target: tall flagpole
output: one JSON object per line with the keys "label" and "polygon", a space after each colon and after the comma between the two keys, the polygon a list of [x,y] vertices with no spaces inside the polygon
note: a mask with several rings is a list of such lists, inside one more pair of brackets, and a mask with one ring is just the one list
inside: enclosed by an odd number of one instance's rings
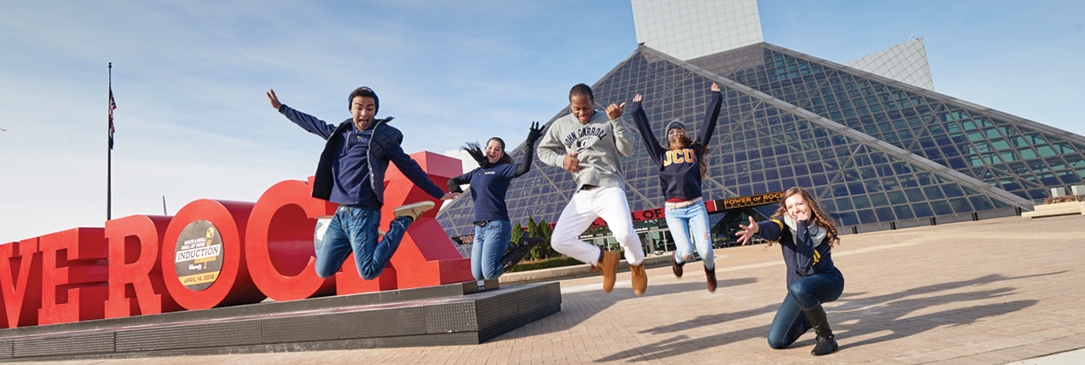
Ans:
{"label": "tall flagpole", "polygon": [[111,79],[111,71],[112,65],[110,61],[108,64],[108,91],[110,100],[107,100],[107,105],[109,118],[107,126],[107,217],[107,221],[111,220],[111,162],[112,140],[112,135],[111,131],[112,125],[112,108]]}

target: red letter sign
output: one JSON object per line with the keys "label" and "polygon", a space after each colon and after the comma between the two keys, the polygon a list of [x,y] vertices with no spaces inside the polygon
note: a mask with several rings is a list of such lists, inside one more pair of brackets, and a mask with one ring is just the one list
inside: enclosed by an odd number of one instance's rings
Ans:
{"label": "red letter sign", "polygon": [[266,297],[253,285],[246,265],[244,250],[245,228],[253,203],[201,199],[187,204],[175,215],[168,226],[162,247],[162,271],[167,290],[179,305],[190,310],[237,304],[257,303]]}
{"label": "red letter sign", "polygon": [[0,319],[0,326],[10,328],[36,325],[38,318],[38,310],[41,304],[41,256],[38,251],[38,237],[0,245],[0,295],[5,307],[5,311]]}
{"label": "red letter sign", "polygon": [[[462,257],[451,240],[435,219],[438,209],[432,209],[424,214],[415,222],[410,225],[390,263],[381,276],[369,283],[358,285],[359,278],[351,256],[336,277],[338,294],[354,293],[374,290],[401,289],[440,285],[473,280],[470,270],[470,260]],[[384,205],[381,212],[381,229],[385,229],[394,217],[393,211],[396,207],[425,200],[434,201],[438,206],[442,203],[417,187],[392,165],[388,168],[385,179]],[[410,155],[438,186],[444,186],[450,178],[458,176],[462,170],[460,160],[429,152],[421,152]],[[388,288],[391,281],[395,283],[394,287]]]}
{"label": "red letter sign", "polygon": [[107,296],[108,269],[106,260],[108,251],[102,228],[76,228],[39,237],[39,245],[42,256],[42,283],[41,308],[39,312],[39,325],[71,322],[104,318],[104,302]]}
{"label": "red letter sign", "polygon": [[247,228],[246,249],[247,261],[253,281],[265,295],[277,301],[301,299],[317,296],[334,295],[334,278],[324,279],[317,276],[314,269],[314,230],[316,218],[334,214],[336,205],[327,201],[310,197],[311,184],[296,180],[287,180],[272,186],[259,199],[253,209]]}
{"label": "red letter sign", "polygon": [[175,303],[165,287],[160,262],[160,248],[171,217],[165,216],[154,216],[135,215],[107,221],[105,225],[105,234],[109,248],[109,298],[105,304],[105,318],[127,317],[132,315],[155,314],[179,310],[180,306]]}

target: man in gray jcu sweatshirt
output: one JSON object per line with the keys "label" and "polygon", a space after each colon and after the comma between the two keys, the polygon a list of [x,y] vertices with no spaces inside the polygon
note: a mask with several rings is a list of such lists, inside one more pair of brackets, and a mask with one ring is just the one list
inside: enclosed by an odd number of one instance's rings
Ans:
{"label": "man in gray jcu sweatshirt", "polygon": [[625,191],[625,179],[619,155],[629,157],[633,151],[633,140],[622,118],[624,105],[609,104],[605,113],[596,109],[591,88],[584,84],[577,84],[571,90],[569,96],[571,114],[554,120],[536,151],[541,162],[560,167],[572,173],[578,189],[559,217],[551,237],[551,245],[556,251],[594,266],[592,271],[601,269],[603,274],[603,290],[608,293],[613,289],[619,259],[617,253],[603,250],[578,238],[598,217],[603,219],[624,251],[625,257],[630,266],[634,291],[638,295],[643,294],[647,286],[647,277],[643,267],[644,253],[638,236],[634,230]]}

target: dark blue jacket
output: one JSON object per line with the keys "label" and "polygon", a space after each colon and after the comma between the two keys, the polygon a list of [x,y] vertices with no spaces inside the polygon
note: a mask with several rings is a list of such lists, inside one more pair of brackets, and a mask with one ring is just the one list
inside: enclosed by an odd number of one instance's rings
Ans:
{"label": "dark blue jacket", "polygon": [[702,197],[702,171],[700,162],[704,155],[704,146],[708,145],[715,129],[720,111],[722,97],[720,92],[712,92],[711,99],[707,107],[701,129],[701,135],[697,137],[689,148],[678,150],[668,150],[663,147],[654,135],[650,124],[640,102],[634,103],[633,118],[649,155],[659,168],[659,177],[665,200],[675,199],[690,200]]}
{"label": "dark blue jacket", "polygon": [[776,241],[780,244],[782,251],[787,273],[787,285],[789,286],[795,281],[801,278],[819,274],[838,272],[831,257],[831,250],[827,236],[816,248],[807,228],[807,221],[798,221],[796,231],[800,237],[797,244],[790,230],[786,226],[782,219],[773,219],[766,221],[758,222],[759,230],[758,235],[767,240]]}
{"label": "dark blue jacket", "polygon": [[455,178],[449,179],[448,186],[450,192],[463,192],[459,185],[470,184],[470,195],[474,205],[474,222],[497,220],[510,220],[505,199],[511,179],[524,175],[530,170],[534,153],[530,150],[535,141],[530,135],[525,143],[526,147],[522,161],[514,166],[510,163],[499,161],[494,165],[485,160],[479,161],[481,166]]}
{"label": "dark blue jacket", "polygon": [[[435,198],[440,198],[445,194],[437,185],[432,182],[418,164],[403,151],[400,145],[403,138],[402,133],[397,129],[386,124],[394,118],[390,117],[373,121],[372,134],[370,138],[367,158],[370,186],[379,203],[383,205],[384,175],[390,161],[396,164],[397,168],[416,185]],[[335,127],[309,115],[293,109],[284,104],[278,110],[297,125],[327,140],[319,160],[313,186],[312,196],[320,199],[329,200],[336,178],[333,174],[333,166],[338,160],[340,147],[343,142],[346,131],[352,129],[353,124],[351,119],[347,119]]]}

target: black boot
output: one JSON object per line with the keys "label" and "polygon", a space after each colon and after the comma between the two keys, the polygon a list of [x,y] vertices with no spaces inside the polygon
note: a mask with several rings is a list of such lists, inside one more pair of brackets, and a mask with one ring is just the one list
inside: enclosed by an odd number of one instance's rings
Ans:
{"label": "black boot", "polygon": [[816,344],[814,348],[810,353],[816,356],[827,354],[834,352],[838,349],[838,345],[826,318],[826,314],[821,304],[808,309],[803,309],[804,313],[816,334]]}
{"label": "black boot", "polygon": [[500,261],[500,263],[504,269],[504,271],[507,271],[513,267],[529,253],[531,249],[545,241],[545,239],[533,237],[522,238],[520,245],[504,255]]}

